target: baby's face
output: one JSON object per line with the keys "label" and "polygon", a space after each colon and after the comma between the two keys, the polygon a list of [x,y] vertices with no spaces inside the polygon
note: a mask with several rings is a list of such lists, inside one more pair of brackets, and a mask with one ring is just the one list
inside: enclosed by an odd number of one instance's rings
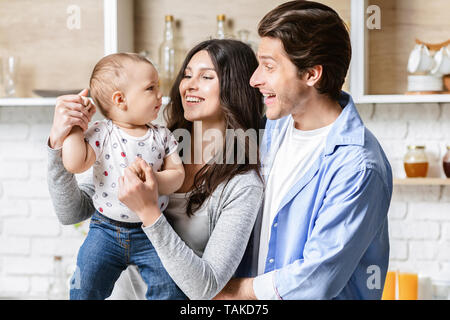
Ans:
{"label": "baby's face", "polygon": [[128,79],[126,86],[125,94],[127,107],[128,122],[138,125],[143,125],[156,119],[162,104],[162,94],[159,88],[159,79],[157,71],[151,64],[143,62],[132,62],[126,67]]}

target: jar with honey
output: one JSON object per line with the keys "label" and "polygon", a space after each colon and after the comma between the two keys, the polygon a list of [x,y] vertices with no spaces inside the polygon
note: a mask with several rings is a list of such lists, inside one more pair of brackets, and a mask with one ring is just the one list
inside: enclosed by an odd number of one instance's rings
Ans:
{"label": "jar with honey", "polygon": [[447,178],[450,178],[450,146],[447,146],[447,152],[444,157],[443,160],[443,166],[444,172]]}
{"label": "jar with honey", "polygon": [[429,163],[425,151],[425,146],[409,145],[407,148],[408,150],[404,157],[404,167],[407,177],[426,177],[427,175]]}

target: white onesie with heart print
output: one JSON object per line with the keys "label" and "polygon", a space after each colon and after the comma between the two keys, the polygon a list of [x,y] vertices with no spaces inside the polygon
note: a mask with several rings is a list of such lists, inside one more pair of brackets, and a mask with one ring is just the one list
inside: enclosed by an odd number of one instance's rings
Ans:
{"label": "white onesie with heart print", "polygon": [[[159,172],[162,166],[164,158],[176,151],[177,151],[178,144],[175,137],[166,127],[154,124],[149,124],[147,133],[143,136],[139,137],[135,137],[128,134],[110,120],[97,121],[89,128],[85,134],[85,139],[95,151],[96,160],[93,166],[93,179],[95,187],[95,193],[93,197],[93,202],[96,209],[102,214],[113,220],[125,222],[140,222],[139,217],[118,200],[118,178],[124,174],[124,169],[134,162],[136,157],[140,157],[153,167],[154,172]],[[162,212],[167,206],[168,197],[164,197],[167,201],[162,200],[160,196],[160,203]]]}

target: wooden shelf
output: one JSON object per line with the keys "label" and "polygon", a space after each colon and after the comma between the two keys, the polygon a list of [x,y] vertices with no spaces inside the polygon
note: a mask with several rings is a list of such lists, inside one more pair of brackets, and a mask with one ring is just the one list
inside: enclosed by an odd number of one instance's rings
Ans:
{"label": "wooden shelf", "polygon": [[1,99],[0,100],[0,107],[21,106],[28,106],[32,107],[43,106],[48,106],[55,105],[56,101],[56,98],[3,98]]}
{"label": "wooden shelf", "polygon": [[[23,106],[29,107],[50,106],[54,106],[56,103],[56,97],[53,97],[49,98],[6,98],[0,99],[0,107]],[[167,97],[163,97],[163,105],[167,105],[171,98]]]}
{"label": "wooden shelf", "polygon": [[450,185],[450,178],[394,178],[394,182],[393,180],[394,185],[442,185],[442,186],[446,185]]}

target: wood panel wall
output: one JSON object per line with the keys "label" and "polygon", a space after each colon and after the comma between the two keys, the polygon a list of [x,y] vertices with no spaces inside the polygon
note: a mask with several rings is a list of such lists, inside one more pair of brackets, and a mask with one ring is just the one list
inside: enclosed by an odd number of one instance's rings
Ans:
{"label": "wood panel wall", "polygon": [[[90,74],[94,65],[103,55],[103,0],[0,0],[0,50],[3,55],[10,54],[20,57],[19,78],[17,89],[19,97],[33,97],[32,89],[50,89],[63,90],[87,87]],[[163,37],[164,15],[173,14],[176,21],[176,36],[180,51],[179,60],[183,59],[186,52],[197,43],[210,37],[216,32],[216,14],[226,14],[229,28],[237,37],[237,30],[247,29],[251,32],[250,40],[257,44],[259,40],[256,29],[258,23],[266,13],[285,1],[281,0],[230,0],[226,1],[210,0],[134,0],[135,52],[147,50],[154,61],[158,62],[158,49]],[[81,9],[81,30],[68,30],[67,25],[68,14],[67,9],[69,5],[78,5]],[[322,0],[322,2],[336,9],[346,22],[350,22],[350,0]]]}
{"label": "wood panel wall", "polygon": [[[151,59],[158,64],[159,59],[158,52],[160,44],[163,40],[164,16],[168,14],[174,15],[176,26],[175,35],[179,48],[178,65],[180,65],[188,50],[199,42],[207,39],[214,35],[216,28],[216,16],[221,13],[226,15],[229,30],[237,37],[237,30],[246,29],[250,31],[250,40],[256,44],[260,41],[257,32],[257,25],[266,13],[285,1],[281,0],[237,0],[217,1],[191,0],[187,1],[181,0],[135,0],[134,14],[135,18],[135,48],[137,52],[145,50],[149,52]],[[336,10],[346,22],[350,23],[350,0],[322,0],[318,1],[330,6]],[[348,90],[347,84],[344,89]]]}
{"label": "wood panel wall", "polygon": [[[18,95],[22,97],[32,97],[32,89],[57,89],[61,90],[81,88],[87,86],[91,71],[96,62],[103,56],[103,0],[97,0],[6,0],[0,0],[0,51],[4,54],[19,56],[19,78],[17,86]],[[66,23],[69,16],[66,9],[71,5],[78,5],[81,10],[81,20],[80,29],[69,30]]]}

